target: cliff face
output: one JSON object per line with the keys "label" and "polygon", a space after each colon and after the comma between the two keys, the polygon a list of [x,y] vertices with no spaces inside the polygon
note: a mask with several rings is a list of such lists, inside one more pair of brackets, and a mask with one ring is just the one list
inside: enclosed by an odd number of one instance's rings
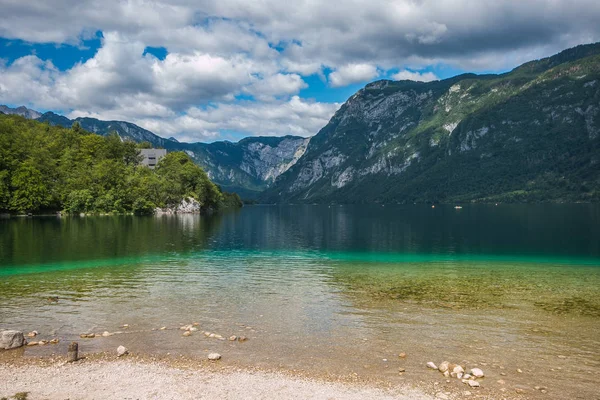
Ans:
{"label": "cliff face", "polygon": [[286,172],[281,175],[263,197],[266,202],[402,202],[477,201],[600,200],[600,44],[576,47],[549,58],[528,63],[506,74],[481,76],[464,75],[441,81],[426,83],[407,81],[379,81],[368,85],[350,98],[310,142],[302,158]]}
{"label": "cliff face", "polygon": [[183,150],[199,165],[205,169],[211,179],[222,186],[224,190],[237,192],[244,198],[255,198],[261,192],[270,186],[277,177],[289,169],[303,155],[310,140],[309,138],[286,136],[284,137],[252,137],[246,138],[236,143],[229,142],[199,143],[190,144],[169,142],[165,147],[169,150]]}

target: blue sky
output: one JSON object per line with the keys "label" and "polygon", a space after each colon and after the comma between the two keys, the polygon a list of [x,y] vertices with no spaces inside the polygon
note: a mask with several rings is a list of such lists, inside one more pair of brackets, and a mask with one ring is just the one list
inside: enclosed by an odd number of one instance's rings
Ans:
{"label": "blue sky", "polygon": [[593,0],[570,1],[546,0],[481,2],[472,0],[415,1],[405,0],[340,0],[337,4],[304,0],[248,2],[244,0],[199,1],[192,4],[185,0],[161,1],[129,0],[97,2],[89,0],[56,0],[52,2],[0,0],[4,16],[0,20],[0,104],[15,106],[24,105],[40,111],[54,111],[72,118],[80,116],[131,121],[162,136],[188,141],[236,140],[247,135],[315,135],[345,100],[369,82],[379,79],[410,79],[427,81],[446,78],[465,72],[486,73],[507,71],[526,61],[552,55],[565,48],[600,40],[600,6]]}

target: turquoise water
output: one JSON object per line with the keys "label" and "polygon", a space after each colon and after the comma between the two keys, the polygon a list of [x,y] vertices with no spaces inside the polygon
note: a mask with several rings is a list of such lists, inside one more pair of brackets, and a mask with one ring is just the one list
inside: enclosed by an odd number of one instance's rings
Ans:
{"label": "turquoise water", "polygon": [[[151,217],[15,218],[0,220],[0,327],[40,331],[47,337],[61,337],[61,345],[22,349],[24,357],[63,351],[67,342],[86,332],[124,331],[113,337],[83,341],[83,350],[103,351],[123,344],[140,353],[202,356],[206,350],[218,350],[227,362],[341,375],[354,373],[398,383],[440,381],[440,376],[423,376],[425,362],[448,360],[482,366],[489,376],[484,385],[491,393],[501,393],[500,378],[508,385],[528,387],[530,397],[541,396],[532,386],[548,386],[549,393],[540,398],[594,398],[600,357],[600,207],[592,205],[491,206],[439,207],[409,206],[256,206],[209,218],[192,215]],[[247,343],[216,341],[199,334],[183,339],[178,326],[199,321],[201,329],[227,336],[244,334],[251,338]],[[400,361],[397,352],[406,352],[411,356]],[[402,377],[396,373],[400,365],[408,370]],[[518,368],[532,371],[524,375],[513,373]]]}

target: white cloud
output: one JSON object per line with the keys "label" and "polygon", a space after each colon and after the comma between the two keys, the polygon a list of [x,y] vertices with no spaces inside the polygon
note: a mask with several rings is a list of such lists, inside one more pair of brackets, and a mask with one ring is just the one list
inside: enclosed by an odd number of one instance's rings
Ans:
{"label": "white cloud", "polygon": [[[102,31],[104,36],[101,48],[94,57],[63,71],[33,55],[0,65],[0,103],[25,104],[44,110],[62,111],[70,115],[85,114],[155,124],[157,133],[182,132],[192,138],[197,128],[199,137],[210,137],[233,123],[226,119],[208,125],[206,120],[219,115],[238,121],[238,129],[251,134],[280,131],[285,132],[315,133],[320,128],[299,118],[275,118],[262,126],[260,112],[289,110],[295,100],[314,110],[320,106],[295,97],[311,81],[308,76],[317,74],[333,88],[370,81],[389,71],[399,71],[393,79],[433,80],[435,74],[414,72],[431,65],[446,65],[471,72],[508,69],[528,60],[548,56],[568,47],[600,40],[600,3],[596,0],[544,0],[513,1],[437,0],[341,0],[334,2],[307,0],[280,1],[214,0],[89,0],[0,0],[0,37],[36,43],[81,44],[82,40]],[[167,47],[168,54],[164,61],[143,53],[146,46]],[[256,104],[236,100],[240,95],[250,95],[257,99]],[[213,110],[200,118],[189,113],[195,109]],[[235,110],[245,115],[237,120],[223,110]],[[329,112],[334,105],[322,105]],[[322,75],[328,70],[332,71],[327,78]]]}
{"label": "white cloud", "polygon": [[391,76],[393,80],[407,80],[427,82],[434,81],[439,79],[434,73],[430,72],[423,72],[423,73],[406,70],[403,70]]}
{"label": "white cloud", "polygon": [[151,118],[140,119],[133,121],[146,129],[156,132],[160,132],[165,137],[174,136],[179,140],[185,141],[214,140],[217,136],[217,132],[225,130],[250,135],[270,136],[295,135],[307,137],[315,134],[326,125],[330,118],[342,104],[336,103],[322,103],[304,100],[297,96],[292,96],[289,100],[264,103],[246,101],[235,104],[222,104],[202,108],[192,107],[182,116],[167,119]]}
{"label": "white cloud", "polygon": [[329,82],[332,87],[337,87],[346,86],[350,84],[369,81],[377,77],[379,74],[376,66],[368,64],[348,64],[350,65],[345,65],[334,71],[329,74]]}

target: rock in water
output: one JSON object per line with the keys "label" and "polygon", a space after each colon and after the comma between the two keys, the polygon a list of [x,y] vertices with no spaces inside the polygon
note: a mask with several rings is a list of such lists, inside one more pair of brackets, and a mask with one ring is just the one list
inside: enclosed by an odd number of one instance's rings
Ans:
{"label": "rock in water", "polygon": [[449,362],[447,361],[443,361],[439,366],[439,371],[443,373],[447,371],[448,371],[449,367]]}
{"label": "rock in water", "polygon": [[208,355],[208,359],[211,360],[217,360],[221,359],[221,355],[217,353],[211,353]]}
{"label": "rock in water", "polygon": [[481,369],[477,368],[472,368],[469,373],[473,376],[477,378],[480,378],[484,377],[484,373]]}
{"label": "rock in water", "polygon": [[427,363],[427,367],[431,369],[435,369],[437,370],[438,368],[434,363],[430,361],[430,362]]}
{"label": "rock in water", "polygon": [[8,330],[0,332],[0,349],[4,349],[7,350],[22,347],[25,343],[23,332],[14,330]]}
{"label": "rock in water", "polygon": [[464,374],[464,370],[461,365],[456,365],[452,370],[450,374],[453,377],[458,377],[458,375],[462,376]]}
{"label": "rock in water", "polygon": [[191,332],[189,331],[185,331],[183,334],[183,336],[187,337],[190,336],[191,336]]}
{"label": "rock in water", "polygon": [[118,357],[120,357],[124,355],[128,354],[128,349],[121,345],[117,349],[117,353]]}

